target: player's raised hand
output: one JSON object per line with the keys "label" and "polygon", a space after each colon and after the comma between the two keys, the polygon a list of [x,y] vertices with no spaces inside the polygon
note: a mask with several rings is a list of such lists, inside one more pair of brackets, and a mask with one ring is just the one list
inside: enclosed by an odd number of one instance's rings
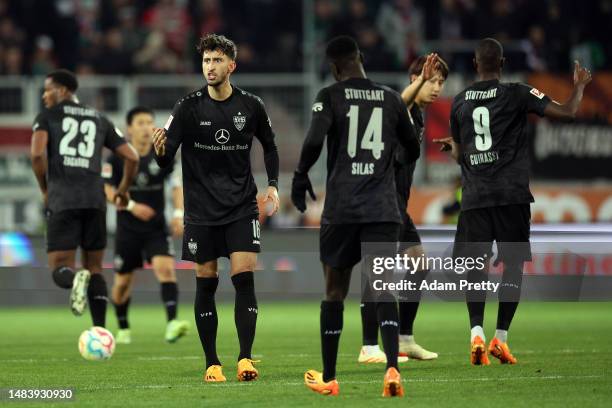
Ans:
{"label": "player's raised hand", "polygon": [[308,177],[308,174],[295,171],[292,183],[291,198],[294,205],[300,212],[304,212],[306,209],[306,192],[308,191],[312,199],[316,201],[316,196],[313,189],[312,185]]}
{"label": "player's raised hand", "polygon": [[153,141],[153,144],[156,155],[161,157],[165,155],[165,144],[167,139],[165,129],[163,128],[154,128],[152,137]]}
{"label": "player's raised hand", "polygon": [[[277,188],[273,186],[268,186],[264,200],[267,209],[269,208],[267,215],[270,216],[274,215],[278,211],[280,203],[278,192]],[[267,203],[270,202],[270,204]]]}
{"label": "player's raised hand", "polygon": [[430,53],[427,57],[422,69],[420,76],[422,80],[427,81],[431,79],[434,75],[439,63],[438,60],[438,55],[435,53]]}
{"label": "player's raised hand", "polygon": [[574,60],[574,85],[580,85],[584,86],[591,82],[592,78],[591,72],[587,69],[581,66],[578,60]]}

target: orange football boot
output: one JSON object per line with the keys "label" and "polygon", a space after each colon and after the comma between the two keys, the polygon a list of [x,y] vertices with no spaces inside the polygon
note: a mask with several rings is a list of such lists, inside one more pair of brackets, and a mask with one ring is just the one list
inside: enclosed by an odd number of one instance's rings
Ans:
{"label": "orange football boot", "polygon": [[488,366],[490,363],[487,353],[486,346],[483,340],[480,336],[476,336],[471,343],[471,365],[483,365]]}
{"label": "orange football boot", "polygon": [[498,359],[499,359],[501,364],[516,364],[517,360],[511,353],[507,343],[501,342],[498,338],[493,338],[490,343],[488,349],[489,353]]}
{"label": "orange football boot", "polygon": [[401,383],[401,377],[399,373],[395,367],[391,367],[387,369],[385,374],[384,379],[383,397],[404,397],[404,391],[403,387]]}

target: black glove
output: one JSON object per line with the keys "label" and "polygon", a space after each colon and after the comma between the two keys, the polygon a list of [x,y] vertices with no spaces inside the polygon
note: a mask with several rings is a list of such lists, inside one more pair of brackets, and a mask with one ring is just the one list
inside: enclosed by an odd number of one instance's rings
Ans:
{"label": "black glove", "polygon": [[316,196],[313,190],[313,188],[307,173],[300,173],[295,170],[294,175],[292,182],[291,195],[292,202],[299,211],[303,213],[306,209],[306,192],[308,191],[312,199],[316,201]]}

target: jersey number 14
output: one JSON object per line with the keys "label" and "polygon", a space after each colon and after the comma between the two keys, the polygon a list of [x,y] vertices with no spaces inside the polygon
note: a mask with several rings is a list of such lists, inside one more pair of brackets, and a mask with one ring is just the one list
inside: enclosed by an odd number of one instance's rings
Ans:
{"label": "jersey number 14", "polygon": [[[364,150],[371,150],[375,159],[380,159],[384,146],[382,139],[383,107],[374,107],[362,138],[360,148]],[[357,147],[359,106],[355,105],[351,105],[346,117],[349,117],[349,124],[348,143],[347,148],[349,157],[354,158],[356,154]]]}

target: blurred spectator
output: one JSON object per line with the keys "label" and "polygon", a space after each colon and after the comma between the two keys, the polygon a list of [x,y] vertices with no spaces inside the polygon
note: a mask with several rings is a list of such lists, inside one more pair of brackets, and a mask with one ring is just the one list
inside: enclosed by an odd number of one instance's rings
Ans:
{"label": "blurred spectator", "polygon": [[104,34],[104,45],[101,50],[95,61],[95,66],[97,71],[102,74],[129,74],[133,73],[132,54],[124,48],[123,39],[121,32],[118,28],[111,28]]}
{"label": "blurred spectator", "polygon": [[529,69],[533,71],[540,72],[546,71],[547,69],[546,53],[548,48],[546,42],[545,33],[542,27],[537,25],[530,28],[528,38],[523,42],[523,46],[526,56],[526,62]]}
{"label": "blurred spectator", "polygon": [[[0,0],[0,72],[43,73],[54,67],[93,69],[97,73],[176,73],[200,71],[200,59],[194,50],[195,40],[205,32],[220,32],[235,40],[240,46],[239,58],[240,72],[264,72],[297,71],[302,67],[303,34],[314,40],[313,49],[321,55],[326,40],[335,35],[346,34],[356,37],[367,55],[371,70],[404,70],[415,56],[431,50],[431,40],[437,41],[456,72],[470,73],[473,44],[465,41],[491,36],[503,41],[506,46],[509,70],[566,71],[573,58],[579,58],[588,66],[598,69],[612,69],[612,44],[609,40],[609,26],[612,19],[612,0],[595,0],[577,3],[572,0],[548,0],[544,2],[515,0],[313,0],[313,19],[303,15],[302,0],[48,0]],[[311,29],[302,27],[303,21],[313,21]]]}
{"label": "blurred spectator", "polygon": [[395,52],[399,63],[404,67],[408,67],[412,60],[420,53],[421,43],[424,37],[424,16],[422,10],[414,5],[412,0],[393,0],[383,3],[379,10],[376,20],[376,25],[384,40],[388,51]]}
{"label": "blurred spectator", "polygon": [[47,36],[41,36],[36,39],[35,51],[32,58],[31,73],[34,75],[45,75],[47,74],[57,67],[53,57],[53,40]]}
{"label": "blurred spectator", "polygon": [[22,51],[18,46],[12,45],[5,49],[4,54],[4,68],[3,70],[5,75],[20,75],[23,73],[24,63]]}
{"label": "blurred spectator", "polygon": [[160,32],[164,35],[165,45],[180,58],[184,55],[187,44],[188,35],[191,28],[191,19],[186,10],[185,2],[181,0],[160,0],[158,3],[145,12],[142,20],[144,24],[152,29]]}

